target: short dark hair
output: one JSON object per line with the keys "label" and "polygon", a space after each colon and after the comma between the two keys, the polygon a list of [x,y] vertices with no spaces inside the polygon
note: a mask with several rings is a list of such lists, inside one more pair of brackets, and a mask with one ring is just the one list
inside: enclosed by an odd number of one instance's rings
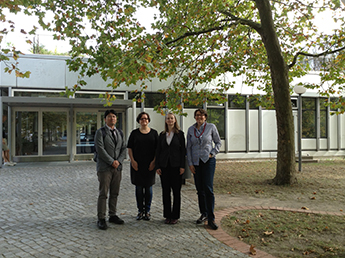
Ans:
{"label": "short dark hair", "polygon": [[140,120],[143,115],[147,115],[148,120],[150,123],[150,118],[149,114],[145,112],[141,112],[137,117],[136,120],[138,124]]}
{"label": "short dark hair", "polygon": [[194,119],[195,117],[197,112],[200,112],[201,115],[204,115],[207,120],[207,111],[201,108],[200,108],[196,110],[195,109],[194,115]]}
{"label": "short dark hair", "polygon": [[115,114],[113,115],[117,116],[116,111],[112,109],[110,110],[106,110],[104,114],[104,119],[106,119],[107,115],[111,114]]}

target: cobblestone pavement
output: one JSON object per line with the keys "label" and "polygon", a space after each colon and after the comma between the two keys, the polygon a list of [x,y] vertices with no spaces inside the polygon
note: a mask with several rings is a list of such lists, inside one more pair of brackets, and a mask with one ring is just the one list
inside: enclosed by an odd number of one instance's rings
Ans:
{"label": "cobblestone pavement", "polygon": [[99,230],[96,225],[96,208],[98,183],[96,175],[94,162],[77,162],[71,163],[56,162],[52,163],[32,163],[18,164],[14,167],[7,167],[0,169],[0,192],[1,196],[0,215],[0,257],[188,257],[230,257],[239,258],[248,256],[229,247],[210,235],[202,225],[196,225],[195,221],[199,215],[197,205],[184,191],[194,189],[192,184],[183,185],[181,219],[177,225],[167,225],[163,223],[160,181],[158,175],[153,190],[153,201],[151,211],[152,217],[151,221],[136,221],[135,217],[137,213],[134,192],[134,186],[130,184],[129,173],[129,163],[125,163],[118,205],[118,215],[126,221],[124,225],[109,224],[108,230],[104,231]]}

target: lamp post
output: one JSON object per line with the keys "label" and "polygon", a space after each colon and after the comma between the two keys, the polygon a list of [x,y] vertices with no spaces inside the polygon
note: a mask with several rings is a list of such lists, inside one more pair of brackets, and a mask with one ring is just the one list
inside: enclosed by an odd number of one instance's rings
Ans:
{"label": "lamp post", "polygon": [[306,88],[302,86],[295,86],[294,89],[295,93],[298,94],[298,154],[299,170],[301,173],[302,161],[301,143],[302,135],[302,104],[301,95],[305,93],[306,92]]}

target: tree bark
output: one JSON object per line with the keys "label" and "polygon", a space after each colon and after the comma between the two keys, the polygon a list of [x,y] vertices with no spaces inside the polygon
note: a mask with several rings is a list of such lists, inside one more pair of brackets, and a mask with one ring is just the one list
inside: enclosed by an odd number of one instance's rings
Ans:
{"label": "tree bark", "polygon": [[271,72],[272,86],[274,95],[276,114],[278,141],[277,166],[276,171],[276,175],[272,182],[278,185],[292,184],[297,182],[296,173],[295,154],[294,131],[294,125],[289,84],[288,67],[283,57],[281,49],[272,18],[272,13],[270,4],[268,0],[256,0],[257,8],[258,8],[262,26],[259,32],[262,38],[267,54]]}

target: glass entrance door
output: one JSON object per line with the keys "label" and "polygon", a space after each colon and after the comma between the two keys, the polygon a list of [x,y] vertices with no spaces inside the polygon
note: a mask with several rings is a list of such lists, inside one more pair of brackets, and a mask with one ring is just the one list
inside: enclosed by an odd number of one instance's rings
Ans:
{"label": "glass entrance door", "polygon": [[15,114],[15,156],[34,155],[38,155],[38,138],[39,133],[38,116],[38,112],[32,111],[16,111]]}
{"label": "glass entrance door", "polygon": [[42,142],[43,146],[42,147],[43,155],[52,155],[67,154],[67,112],[42,112],[43,129],[42,136]]}
{"label": "glass entrance door", "polygon": [[30,111],[15,110],[15,156],[31,156],[54,155],[67,155],[67,111],[45,111],[38,109]]}

